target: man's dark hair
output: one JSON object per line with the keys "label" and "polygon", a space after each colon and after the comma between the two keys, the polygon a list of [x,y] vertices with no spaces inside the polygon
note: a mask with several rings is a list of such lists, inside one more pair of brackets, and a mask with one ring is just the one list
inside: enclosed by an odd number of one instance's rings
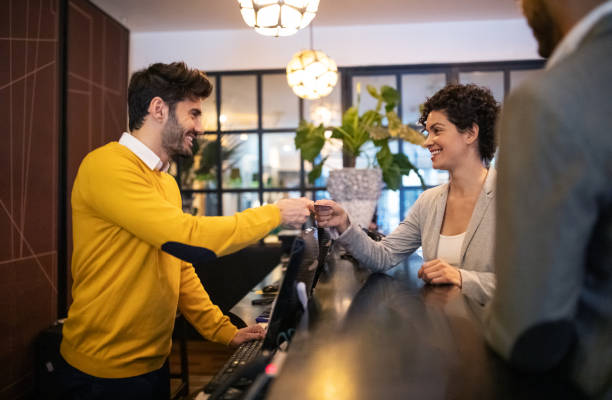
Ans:
{"label": "man's dark hair", "polygon": [[148,112],[148,108],[152,99],[158,95],[168,106],[172,113],[176,103],[186,99],[208,98],[212,90],[212,85],[203,72],[196,69],[191,69],[183,62],[175,62],[170,64],[157,63],[151,65],[147,68],[135,72],[131,77],[128,89],[128,99],[129,127],[130,131],[136,130],[141,127]]}
{"label": "man's dark hair", "polygon": [[500,107],[489,89],[472,84],[450,84],[437,92],[424,103],[421,112],[419,123],[425,126],[430,111],[440,111],[444,112],[449,121],[455,125],[460,132],[464,132],[472,127],[474,123],[479,126],[478,148],[481,159],[488,166],[495,153],[497,141],[495,134],[495,124],[499,113]]}

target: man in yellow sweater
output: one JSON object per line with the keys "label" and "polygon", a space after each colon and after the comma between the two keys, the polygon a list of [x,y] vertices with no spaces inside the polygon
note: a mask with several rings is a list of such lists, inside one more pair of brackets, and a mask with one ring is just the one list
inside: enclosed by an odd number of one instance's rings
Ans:
{"label": "man in yellow sweater", "polygon": [[96,398],[169,399],[169,383],[167,359],[171,348],[171,338],[177,307],[199,332],[209,340],[235,346],[245,341],[263,337],[263,329],[256,325],[238,330],[210,300],[194,270],[192,264],[236,251],[259,240],[279,224],[299,226],[306,220],[312,202],[306,199],[288,199],[225,217],[200,217],[183,213],[179,189],[173,177],[166,172],[174,155],[192,155],[192,144],[202,129],[201,101],[210,95],[212,86],[204,74],[181,63],[152,65],[132,75],[128,89],[129,133],[124,133],[118,142],[112,142],[89,153],[81,163],[72,192],[72,204],[74,251],[72,261],[73,301],[64,325],[61,353],[67,363],[60,374],[66,398],[81,399]]}

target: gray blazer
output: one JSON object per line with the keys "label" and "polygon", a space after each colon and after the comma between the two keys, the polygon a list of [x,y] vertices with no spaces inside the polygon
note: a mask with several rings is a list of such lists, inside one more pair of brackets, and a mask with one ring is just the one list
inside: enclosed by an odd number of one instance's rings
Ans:
{"label": "gray blazer", "polygon": [[[359,227],[352,225],[338,238],[338,242],[342,245],[358,260],[365,266],[375,271],[384,271],[396,265],[422,245],[425,262],[437,258],[438,243],[447,201],[449,184],[445,184],[428,190],[421,194],[410,210],[405,220],[389,235],[379,242],[372,241]],[[494,236],[495,228],[495,191],[496,171],[491,167],[469,222],[461,252],[461,262],[459,269],[462,279],[462,292],[484,304],[492,295],[495,288],[495,277],[493,270]]]}
{"label": "gray blazer", "polygon": [[494,349],[521,369],[545,369],[555,365],[566,355],[572,381],[589,395],[612,399],[612,14],[608,14],[593,27],[574,52],[549,69],[538,73],[526,81],[506,99],[500,123],[499,190],[505,194],[497,200],[497,252],[495,260],[498,286],[485,321],[485,335]]}

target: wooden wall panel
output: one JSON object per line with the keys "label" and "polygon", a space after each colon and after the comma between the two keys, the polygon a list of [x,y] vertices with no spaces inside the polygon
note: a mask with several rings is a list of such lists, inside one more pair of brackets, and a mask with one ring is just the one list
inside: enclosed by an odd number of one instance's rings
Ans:
{"label": "wooden wall panel", "polygon": [[0,234],[0,308],[0,398],[12,399],[25,398],[32,392],[34,375],[34,340],[38,333],[50,325],[57,317],[57,278],[58,142],[59,138],[58,125],[58,0],[4,0],[0,19],[0,120],[2,124],[2,145],[0,149]]}
{"label": "wooden wall panel", "polygon": [[[127,101],[129,34],[128,30],[86,0],[69,0],[68,4],[67,93],[67,194],[68,266],[72,250],[72,240],[70,196],[75,177],[81,161],[88,152],[111,141],[118,140],[122,132],[127,131]],[[68,305],[71,301],[70,294],[71,278],[68,272]]]}
{"label": "wooden wall panel", "polygon": [[[129,31],[85,0],[3,0],[0,15],[0,120],[2,124],[3,145],[0,151],[0,237],[0,322],[0,399],[30,399],[35,389],[35,340],[38,334],[56,320],[58,313],[58,299],[70,294],[70,282],[65,293],[58,293],[58,252],[67,245],[68,263],[71,255],[71,233],[66,237],[58,237],[60,212],[59,198],[67,198],[66,211],[70,216],[70,192],[79,162],[90,150],[112,140],[116,140],[127,125],[127,84]],[[59,131],[63,93],[59,85],[63,76],[67,79],[65,135]],[[67,10],[68,36],[64,43],[60,12],[62,6]],[[66,165],[66,193],[60,193],[61,185],[59,177],[62,165]],[[61,65],[59,50],[66,43],[68,70]],[[66,142],[66,155],[60,160],[60,135]]]}

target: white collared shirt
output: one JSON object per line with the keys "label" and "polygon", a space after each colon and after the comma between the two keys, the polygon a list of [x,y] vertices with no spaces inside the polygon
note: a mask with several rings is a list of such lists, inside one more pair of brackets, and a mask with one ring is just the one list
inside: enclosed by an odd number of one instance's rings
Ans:
{"label": "white collared shirt", "polygon": [[550,69],[550,68],[575,51],[585,37],[589,32],[603,17],[612,12],[612,0],[608,0],[608,1],[595,8],[579,21],[565,36],[553,52],[546,65],[546,69]]}
{"label": "white collared shirt", "polygon": [[122,144],[130,150],[139,158],[152,170],[157,170],[166,173],[169,168],[169,163],[163,164],[160,158],[148,147],[142,142],[134,136],[127,132],[123,132],[118,144]]}

